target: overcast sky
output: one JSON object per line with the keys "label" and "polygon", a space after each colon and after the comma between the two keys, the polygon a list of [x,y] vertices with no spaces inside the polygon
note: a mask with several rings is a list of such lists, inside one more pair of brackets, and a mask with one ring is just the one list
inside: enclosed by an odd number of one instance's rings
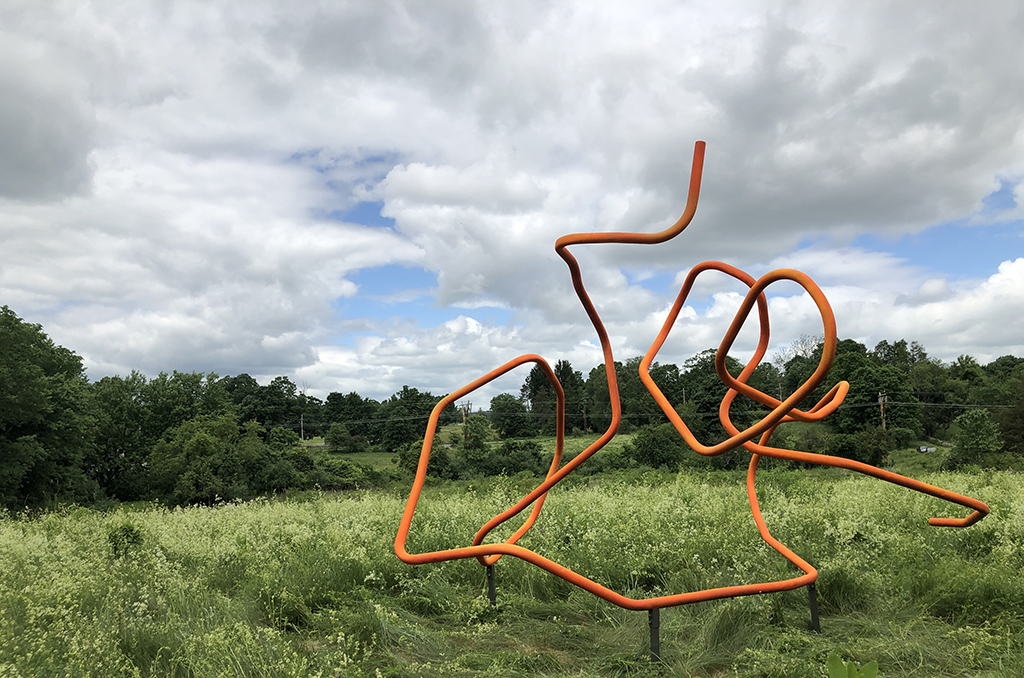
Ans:
{"label": "overcast sky", "polygon": [[[966,352],[983,362],[1024,351],[1024,19],[1020,2],[839,3],[633,2],[111,2],[7,0],[0,5],[0,301],[85,358],[89,376],[179,370],[289,377],[320,398],[335,390],[383,399],[405,385],[446,394],[521,353],[569,360],[585,373],[601,361],[597,341],[552,245],[561,234],[594,230],[656,231],[676,221],[685,204],[693,143],[707,141],[704,181],[696,217],[686,233],[662,246],[601,245],[575,248],[588,286],[622,360],[647,351],[688,269],[703,259],[719,259],[759,275],[778,267],[799,268],[814,277],[832,302],[841,339],[920,341],[932,356],[948,361]],[[741,286],[709,273],[659,358],[673,363],[718,344],[740,300]],[[795,285],[771,287],[772,348],[821,331],[815,308]],[[519,390],[524,369],[472,397],[477,407],[501,390]],[[751,349],[750,332],[734,354]]]}

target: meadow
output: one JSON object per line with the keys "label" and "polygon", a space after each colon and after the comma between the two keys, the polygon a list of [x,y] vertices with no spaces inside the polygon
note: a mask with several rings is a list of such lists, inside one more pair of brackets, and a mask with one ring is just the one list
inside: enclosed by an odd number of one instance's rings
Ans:
{"label": "meadow", "polygon": [[[812,632],[805,589],[661,610],[662,664],[649,663],[647,613],[623,611],[521,561],[505,557],[497,565],[498,607],[487,602],[483,568],[474,561],[408,567],[395,557],[392,544],[407,489],[402,483],[391,489],[171,509],[142,504],[106,512],[77,508],[0,518],[0,676],[268,676],[636,676],[640,675],[822,677],[830,651],[861,664],[877,659],[881,676],[1024,676],[1024,491],[1020,475],[1008,472],[924,473],[919,478],[989,502],[993,514],[967,530],[928,527],[928,517],[962,514],[957,507],[878,481],[829,469],[775,470],[759,475],[759,493],[766,520],[775,535],[818,567],[822,634]],[[742,472],[670,473],[641,471],[576,478],[553,490],[539,521],[522,543],[621,592],[640,595],[786,578],[797,572],[758,539],[743,489]],[[537,480],[523,476],[428,484],[412,527],[410,551],[468,544],[481,523],[519,498]]]}

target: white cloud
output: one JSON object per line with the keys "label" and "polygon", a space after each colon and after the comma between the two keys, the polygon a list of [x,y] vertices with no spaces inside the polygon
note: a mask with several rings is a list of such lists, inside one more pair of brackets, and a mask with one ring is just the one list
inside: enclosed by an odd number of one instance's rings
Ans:
{"label": "white cloud", "polygon": [[[67,5],[21,2],[0,7],[0,81],[9,95],[0,106],[0,296],[13,308],[83,355],[95,373],[189,369],[300,375],[321,392],[351,388],[379,397],[404,384],[443,392],[522,352],[540,352],[587,368],[598,360],[593,334],[552,245],[561,234],[593,230],[655,231],[672,223],[683,208],[694,139],[709,141],[700,208],[688,232],[661,247],[595,246],[575,248],[589,289],[623,358],[646,350],[671,299],[642,283],[654,273],[673,275],[706,258],[728,261],[759,273],[781,265],[807,269],[830,294],[843,336],[917,339],[940,357],[962,352],[985,356],[1020,350],[1005,310],[1015,308],[1016,261],[984,281],[962,280],[956,271],[924,271],[893,256],[847,246],[857,234],[917,232],[941,221],[984,215],[980,201],[1007,179],[1021,192],[1024,100],[1024,13],[1010,0],[977,7],[791,3],[771,9],[750,2],[441,4],[397,1],[290,6],[250,1]],[[464,310],[463,324],[424,327],[413,319],[337,318],[331,304],[340,298],[366,294],[346,278],[359,269],[395,263],[417,265],[437,274],[436,303]],[[717,343],[737,301],[735,285],[711,277],[698,283],[692,307],[661,358],[672,361]],[[779,286],[771,320],[780,343],[818,329],[817,314],[795,288]],[[361,200],[382,201],[396,228],[371,228],[327,219]],[[471,311],[486,304],[516,311],[511,325],[470,324]],[[1019,204],[999,219],[1019,218]],[[400,289],[389,300],[412,298]]]}

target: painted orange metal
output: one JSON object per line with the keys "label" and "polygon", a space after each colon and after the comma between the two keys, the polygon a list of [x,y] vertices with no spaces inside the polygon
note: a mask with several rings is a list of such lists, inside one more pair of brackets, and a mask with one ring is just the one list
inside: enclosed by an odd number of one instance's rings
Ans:
{"label": "painted orange metal", "polygon": [[[570,234],[557,239],[555,249],[569,267],[573,286],[599,337],[603,353],[612,412],[611,424],[601,437],[562,467],[565,395],[549,364],[540,355],[522,355],[450,394],[436,406],[430,417],[413,485],[396,535],[395,552],[403,562],[418,564],[472,558],[491,566],[503,555],[511,555],[530,562],[602,598],[629,610],[648,610],[703,601],[795,589],[815,582],[818,571],[771,535],[761,513],[754,485],[759,459],[764,456],[850,469],[973,509],[966,518],[931,518],[930,525],[966,527],[982,519],[989,511],[986,503],[853,460],[768,446],[772,434],[780,422],[816,422],[839,408],[850,387],[846,382],[837,383],[820,401],[806,412],[796,408],[826,377],[836,352],[837,335],[834,315],[821,289],[804,273],[789,269],[774,270],[758,279],[722,262],[703,262],[691,270],[662,328],[640,365],[639,376],[685,442],[700,455],[714,456],[740,446],[752,453],[746,485],[753,517],[763,540],[805,573],[801,576],[781,581],[732,586],[640,599],[626,597],[517,543],[536,521],[549,490],[614,438],[621,422],[621,409],[613,355],[607,332],[584,286],[579,265],[567,248],[575,245],[605,243],[658,244],[676,236],[686,228],[695,214],[700,188],[705,142],[696,142],[687,201],[682,217],[667,230],[650,234],[616,232]],[[469,546],[416,554],[407,552],[406,543],[423,485],[439,416],[445,407],[528,361],[539,365],[557,393],[556,451],[546,478],[531,493],[481,526]],[[709,447],[697,440],[649,375],[648,369],[672,329],[698,274],[715,269],[745,283],[749,289],[716,354],[716,371],[728,390],[719,408],[719,419],[730,438]],[[769,342],[769,317],[764,288],[782,279],[800,284],[815,303],[823,321],[824,346],[818,368],[793,394],[781,402],[745,383],[766,353]],[[756,303],[761,333],[756,351],[736,378],[726,371],[726,355]],[[760,421],[740,432],[731,421],[730,408],[738,394],[750,398],[771,410]],[[502,543],[483,543],[490,531],[534,505],[523,525]]]}

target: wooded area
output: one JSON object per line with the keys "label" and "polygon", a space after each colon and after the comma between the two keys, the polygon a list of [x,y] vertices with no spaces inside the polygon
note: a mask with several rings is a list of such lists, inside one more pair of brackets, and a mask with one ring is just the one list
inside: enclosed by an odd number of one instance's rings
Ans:
{"label": "wooded area", "polygon": [[[94,503],[155,499],[174,504],[203,503],[295,489],[342,489],[387,482],[386,474],[346,461],[345,452],[375,451],[399,456],[399,467],[414,468],[429,414],[441,397],[406,386],[382,403],[353,393],[330,393],[324,401],[308,395],[283,375],[262,386],[249,374],[221,377],[215,373],[171,372],[148,378],[138,372],[88,381],[79,355],[50,341],[40,325],[26,323],[5,305],[0,315],[0,504],[12,510],[64,502]],[[932,359],[918,343],[882,341],[872,349],[850,339],[841,341],[831,372],[819,392],[844,379],[852,385],[845,404],[823,424],[781,427],[774,444],[881,464],[890,449],[932,436],[956,441],[948,466],[981,465],[1012,467],[1024,458],[1024,359],[1006,355],[984,366],[968,355],[948,364]],[[487,417],[471,416],[462,435],[437,445],[430,472],[443,478],[544,470],[546,461],[530,437],[554,434],[555,394],[538,367],[528,373],[520,393],[493,397]],[[636,432],[623,453],[595,457],[595,468],[641,465],[674,469],[686,466],[729,467],[746,461],[734,453],[710,460],[688,452],[638,378],[639,357],[615,364],[624,415],[621,433]],[[652,376],[699,439],[724,440],[716,414],[724,389],[714,370],[714,349],[708,349],[682,364],[654,364]],[[566,428],[570,435],[604,430],[611,419],[604,365],[591,369],[586,379],[566,361],[558,361],[554,370],[566,394]],[[758,367],[749,380],[757,389],[783,397],[793,391],[817,365],[821,347],[806,341],[801,351]],[[761,406],[739,398],[732,409],[736,424],[760,417]],[[311,449],[297,445],[302,436],[325,436],[329,446]],[[462,422],[462,414],[450,407],[443,413],[442,423]],[[738,374],[741,365],[730,358],[729,370]],[[495,435],[505,440],[499,447],[490,440]]]}

